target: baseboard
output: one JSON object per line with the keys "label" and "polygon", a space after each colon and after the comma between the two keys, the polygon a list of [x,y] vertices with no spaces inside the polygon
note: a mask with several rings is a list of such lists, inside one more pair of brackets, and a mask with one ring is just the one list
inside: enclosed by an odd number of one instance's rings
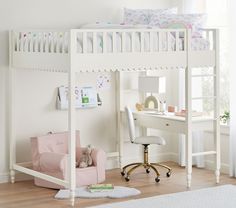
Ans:
{"label": "baseboard", "polygon": [[[209,160],[205,160],[205,165],[206,167],[204,168],[211,170],[215,170],[215,163],[214,162]],[[220,172],[225,174],[229,174],[229,165],[225,163],[221,163],[221,167]]]}
{"label": "baseboard", "polygon": [[[34,178],[31,176],[20,172],[16,172],[15,181],[20,181],[31,180]],[[10,173],[4,173],[0,174],[0,183],[6,183],[10,182]]]}
{"label": "baseboard", "polygon": [[[210,160],[205,160],[205,169],[211,170],[215,170],[215,162]],[[221,167],[220,172],[225,174],[229,174],[229,164],[223,163],[221,163]],[[178,163],[178,154],[174,153],[171,153],[172,159],[171,161]]]}
{"label": "baseboard", "polygon": [[0,173],[0,183],[5,183],[9,182],[9,173]]}
{"label": "baseboard", "polygon": [[107,161],[106,166],[106,170],[111,170],[112,169],[119,168],[119,158],[117,157],[111,157],[113,158],[108,158]]}

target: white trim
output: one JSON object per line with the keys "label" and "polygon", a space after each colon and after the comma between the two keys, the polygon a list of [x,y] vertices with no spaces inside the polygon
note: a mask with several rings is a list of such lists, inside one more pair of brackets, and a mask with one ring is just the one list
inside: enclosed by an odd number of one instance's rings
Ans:
{"label": "white trim", "polygon": [[[220,133],[221,135],[230,136],[230,126],[226,125],[220,125]],[[207,133],[213,133],[213,131],[204,131]]]}
{"label": "white trim", "polygon": [[[16,175],[16,181],[20,181],[33,180],[33,176],[26,174],[22,172],[16,172],[15,177]],[[7,173],[0,173],[0,183],[6,183],[10,182],[10,172],[5,172]]]}
{"label": "white trim", "polygon": [[[205,169],[212,170],[216,169],[215,168],[215,164],[214,161],[208,160],[206,160],[205,163]],[[223,163],[221,163],[221,173],[228,174],[229,174],[229,164]]]}
{"label": "white trim", "polygon": [[10,173],[0,173],[0,183],[5,183],[9,182],[9,177]]}

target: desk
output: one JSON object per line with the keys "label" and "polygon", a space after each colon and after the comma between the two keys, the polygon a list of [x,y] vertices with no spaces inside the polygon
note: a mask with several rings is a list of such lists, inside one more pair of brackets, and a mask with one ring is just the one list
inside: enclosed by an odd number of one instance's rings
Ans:
{"label": "desk", "polygon": [[[215,165],[216,163],[216,169],[215,173],[216,177],[216,183],[219,183],[220,169],[220,135],[218,131],[214,136],[215,142],[215,150],[211,151],[192,153],[192,131],[199,131],[214,130],[215,126],[215,121],[213,118],[204,116],[197,116],[192,118],[191,125],[189,130],[189,125],[185,118],[185,117],[176,116],[172,115],[161,115],[157,114],[147,111],[141,111],[139,112],[133,112],[134,120],[135,120],[135,124],[143,127],[157,129],[171,132],[179,134],[186,134],[186,165],[187,183],[187,187],[191,187],[192,171],[192,156],[208,155],[212,154],[216,156]],[[121,117],[125,117],[125,112],[121,110]],[[121,144],[121,153],[123,148]],[[122,138],[120,138],[122,140],[120,143],[124,143],[123,142]]]}

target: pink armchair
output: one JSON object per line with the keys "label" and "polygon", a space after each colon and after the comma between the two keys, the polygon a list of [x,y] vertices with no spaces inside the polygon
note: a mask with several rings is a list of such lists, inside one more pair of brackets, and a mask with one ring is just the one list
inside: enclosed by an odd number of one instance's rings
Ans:
{"label": "pink armchair", "polygon": [[[32,155],[33,169],[52,176],[62,179],[67,179],[67,174],[66,167],[67,169],[68,146],[68,135],[67,131],[62,133],[48,134],[44,136],[36,137],[31,137],[31,149]],[[93,184],[103,182],[105,179],[105,170],[106,156],[104,151],[100,149],[93,149],[91,154],[93,161],[93,165],[89,167],[85,168],[76,168],[76,178],[79,180],[76,180],[76,187],[81,186]],[[44,187],[57,189],[64,188],[59,185],[34,177],[35,185]],[[84,148],[80,147],[79,130],[76,133],[76,161],[79,161],[81,155]]]}

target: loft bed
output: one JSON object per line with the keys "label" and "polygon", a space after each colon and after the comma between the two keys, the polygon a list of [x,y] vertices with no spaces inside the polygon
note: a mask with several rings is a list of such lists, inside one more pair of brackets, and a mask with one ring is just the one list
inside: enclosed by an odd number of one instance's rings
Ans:
{"label": "loft bed", "polygon": [[[75,98],[73,92],[75,85],[75,73],[112,71],[116,72],[119,82],[119,72],[124,71],[141,71],[165,69],[185,69],[185,106],[187,111],[183,126],[185,130],[187,145],[187,186],[190,187],[191,183],[192,161],[192,90],[191,86],[192,82],[192,68],[199,67],[213,67],[214,69],[212,76],[214,80],[214,118],[211,119],[215,137],[215,151],[198,153],[197,155],[203,155],[214,154],[216,157],[216,182],[219,183],[220,167],[220,144],[219,121],[219,32],[215,29],[202,29],[203,39],[197,40],[191,37],[191,30],[187,29],[73,29],[71,30],[17,30],[9,32],[9,51],[10,63],[9,61],[10,83],[9,91],[10,99],[10,170],[11,182],[15,181],[15,170],[64,186],[70,189],[72,202],[74,201],[75,178]],[[16,163],[16,146],[14,125],[14,83],[13,81],[14,71],[19,68],[33,70],[40,70],[54,72],[68,73],[69,99],[68,121],[69,127],[69,180],[65,181],[30,169],[30,163]],[[120,117],[120,96],[119,87],[117,87],[117,126],[119,129]],[[118,130],[117,137],[119,140],[120,134]],[[120,149],[117,156],[121,157]],[[201,46],[195,44],[198,42]]]}

